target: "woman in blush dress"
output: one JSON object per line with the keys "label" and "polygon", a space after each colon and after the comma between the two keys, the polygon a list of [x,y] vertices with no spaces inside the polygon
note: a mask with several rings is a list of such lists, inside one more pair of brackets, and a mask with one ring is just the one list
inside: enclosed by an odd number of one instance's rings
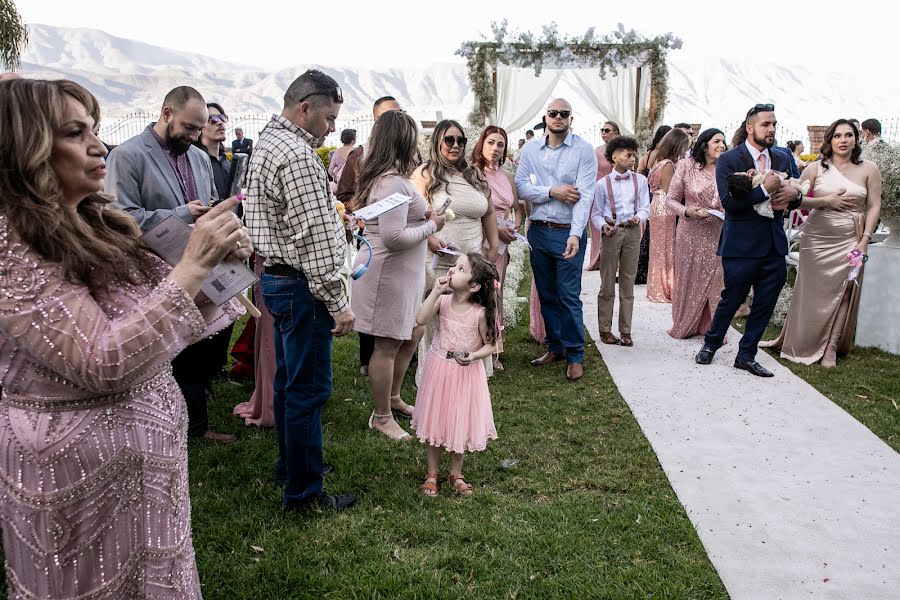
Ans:
{"label": "woman in blush dress", "polygon": [[472,151],[471,162],[481,169],[491,191],[490,197],[498,224],[498,234],[500,245],[498,256],[495,262],[499,278],[497,323],[500,333],[495,341],[495,353],[493,357],[493,369],[498,370],[504,369],[499,357],[503,350],[503,329],[502,300],[506,269],[511,259],[506,247],[516,240],[515,235],[522,225],[522,212],[518,207],[518,195],[512,174],[502,169],[506,159],[507,143],[507,135],[504,129],[492,125],[485,128]]}
{"label": "woman in blush dress", "polygon": [[657,159],[647,178],[652,199],[649,220],[653,235],[650,240],[647,285],[647,297],[652,302],[669,304],[672,300],[673,274],[673,260],[675,241],[676,213],[669,209],[665,198],[675,172],[675,166],[684,156],[689,147],[690,137],[681,129],[673,129],[664,136],[657,149]]}
{"label": "woman in blush dress", "polygon": [[[356,197],[360,205],[370,205],[396,193],[410,197],[413,201],[383,213],[365,224],[365,238],[372,247],[372,257],[365,275],[351,282],[351,307],[356,317],[354,330],[374,337],[374,351],[369,362],[369,380],[375,406],[367,426],[394,440],[403,440],[411,437],[394,419],[394,414],[409,419],[414,410],[399,397],[403,380],[422,333],[415,320],[424,290],[426,239],[441,230],[446,219],[441,215],[427,215],[426,201],[415,189],[409,177],[416,164],[418,131],[414,118],[401,111],[387,111],[375,122],[361,166]],[[355,267],[366,263],[369,254],[364,247],[357,255]]]}
{"label": "woman in blush dress", "polygon": [[724,286],[722,266],[717,251],[724,219],[708,211],[723,211],[717,187],[715,173],[717,160],[726,149],[724,133],[717,129],[707,129],[701,133],[693,147],[691,157],[679,162],[665,199],[670,209],[680,217],[676,234],[674,261],[674,281],[672,297],[673,326],[668,332],[673,338],[682,339],[705,334],[710,324]]}
{"label": "woman in blush dress", "polygon": [[820,360],[823,367],[835,367],[837,355],[845,355],[852,347],[855,336],[856,321],[863,268],[851,279],[850,252],[858,251],[864,257],[880,216],[882,185],[881,175],[875,163],[860,158],[859,131],[845,118],[834,122],[826,132],[820,152],[821,160],[807,166],[800,179],[812,181],[813,197],[804,198],[801,208],[812,209],[804,224],[799,251],[799,267],[789,310],[782,332],[776,340],[762,345],[780,349],[782,358],[808,365]]}
{"label": "woman in blush dress", "polygon": [[346,164],[347,158],[350,153],[356,146],[357,134],[355,129],[343,129],[340,135],[340,139],[342,146],[331,153],[328,169],[328,173],[331,178],[331,183],[332,193],[336,192],[338,183],[342,172]]}
{"label": "woman in blush dress", "polygon": [[[274,339],[274,320],[265,305],[261,289],[261,284],[258,280],[254,286],[253,298],[261,315],[254,324],[253,341],[253,368],[255,387],[250,399],[235,406],[233,413],[243,419],[247,426],[274,427],[274,390],[273,383],[276,371]],[[264,257],[255,254],[254,268],[257,277],[261,277],[264,266]]]}
{"label": "woman in blush dress", "polygon": [[171,360],[185,347],[224,328],[242,313],[234,300],[220,307],[194,301],[212,268],[229,255],[246,261],[252,251],[249,236],[233,212],[240,200],[229,197],[196,221],[179,263],[173,268],[148,252],[138,238],[141,233],[130,215],[109,207],[115,198],[103,194],[106,148],[98,137],[99,107],[91,93],[73,82],[22,79],[0,82],[0,376],[3,380],[0,410],[0,519],[9,599],[155,598],[200,600],[201,595],[192,542],[188,485],[186,402],[172,374]]}
{"label": "woman in blush dress", "polygon": [[663,125],[657,128],[652,141],[646,153],[640,160],[636,171],[648,178],[650,171],[657,161],[657,149],[659,144],[668,132],[672,130],[672,126]]}
{"label": "woman in blush dress", "polygon": [[[621,135],[619,126],[615,122],[607,121],[601,127],[601,137],[604,143],[595,149],[598,165],[597,180],[601,179],[612,172],[613,166],[607,159],[605,153],[606,146],[612,139]],[[590,244],[590,250],[587,270],[599,270],[599,259],[601,246],[602,232],[594,227],[589,218]]]}
{"label": "woman in blush dress", "polygon": [[[452,119],[437,123],[431,140],[429,158],[412,176],[414,186],[427,200],[432,210],[439,211],[446,205],[451,207],[456,218],[448,221],[443,229],[428,238],[428,248],[425,259],[426,273],[426,289],[430,290],[435,277],[444,277],[449,269],[455,265],[459,253],[481,253],[492,262],[496,261],[499,251],[499,237],[493,205],[490,199],[491,190],[481,169],[468,162],[465,155],[466,139],[461,125]],[[419,358],[427,357],[434,330],[434,321],[427,327],[419,349]],[[416,382],[420,381],[424,364],[420,359],[417,369]],[[485,367],[488,375],[492,375],[492,360],[487,358]],[[442,252],[449,247],[455,254]]]}

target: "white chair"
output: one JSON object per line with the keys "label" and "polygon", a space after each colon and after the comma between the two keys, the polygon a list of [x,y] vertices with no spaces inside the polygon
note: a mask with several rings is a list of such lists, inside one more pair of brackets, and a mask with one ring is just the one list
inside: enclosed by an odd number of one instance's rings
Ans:
{"label": "white chair", "polygon": [[802,227],[807,217],[803,215],[800,209],[793,209],[789,214],[786,220],[785,226],[788,245],[788,253],[785,258],[788,270],[792,268],[797,272],[799,268],[799,246],[802,233]]}

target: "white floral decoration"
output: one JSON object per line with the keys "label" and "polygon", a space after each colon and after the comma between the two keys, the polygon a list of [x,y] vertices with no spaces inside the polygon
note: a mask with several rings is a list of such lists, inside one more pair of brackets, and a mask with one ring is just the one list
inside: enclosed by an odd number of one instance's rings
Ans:
{"label": "white floral decoration", "polygon": [[883,141],[873,143],[863,143],[862,157],[875,163],[880,171],[882,180],[881,215],[896,218],[900,217],[900,146]]}

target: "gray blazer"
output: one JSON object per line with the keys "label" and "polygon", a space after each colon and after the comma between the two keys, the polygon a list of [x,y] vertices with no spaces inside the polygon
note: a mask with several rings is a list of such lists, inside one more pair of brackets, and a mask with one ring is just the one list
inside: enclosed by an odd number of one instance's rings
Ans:
{"label": "gray blazer", "polygon": [[[145,129],[141,134],[130,139],[114,148],[107,158],[107,175],[105,181],[105,191],[117,197],[114,206],[128,212],[145,232],[169,216],[174,215],[188,224],[193,223],[193,218],[185,201],[175,173],[161,147],[149,130]],[[193,145],[188,152],[188,158],[193,172],[199,198],[205,205],[217,197],[212,171],[207,153]]]}

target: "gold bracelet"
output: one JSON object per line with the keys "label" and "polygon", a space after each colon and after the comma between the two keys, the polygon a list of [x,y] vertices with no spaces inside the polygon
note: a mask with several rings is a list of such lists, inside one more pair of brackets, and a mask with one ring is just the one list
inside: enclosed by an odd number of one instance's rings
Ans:
{"label": "gold bracelet", "polygon": [[868,237],[871,242],[872,239],[872,234],[865,232],[861,235],[867,237]]}

